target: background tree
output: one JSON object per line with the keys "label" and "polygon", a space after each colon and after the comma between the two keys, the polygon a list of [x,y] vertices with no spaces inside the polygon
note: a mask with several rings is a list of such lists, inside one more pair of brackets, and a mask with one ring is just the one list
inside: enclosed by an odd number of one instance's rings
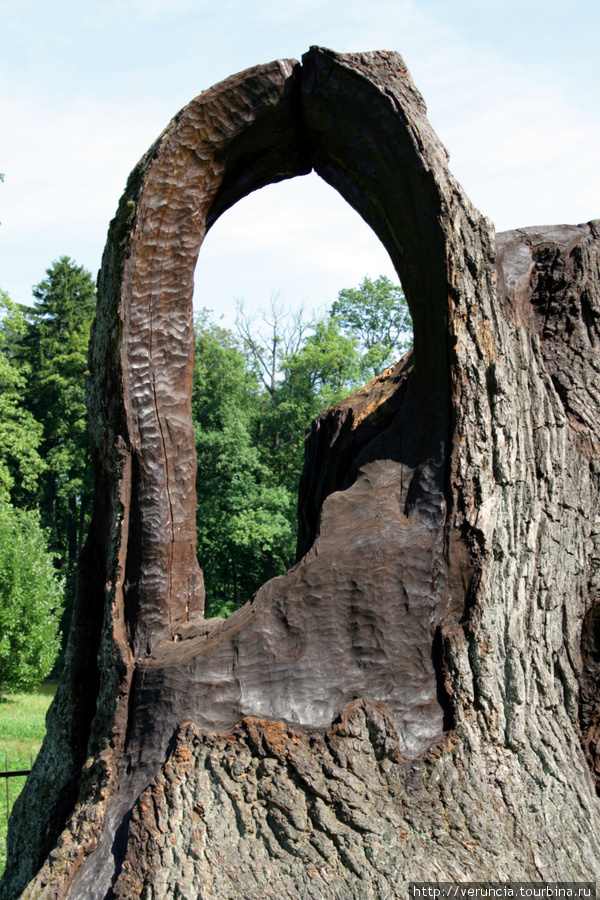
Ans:
{"label": "background tree", "polygon": [[75,589],[77,561],[81,549],[93,493],[85,396],[87,369],[87,350],[96,301],[95,287],[91,274],[65,255],[46,269],[46,278],[33,288],[35,302],[32,308],[22,308],[28,325],[14,353],[26,375],[24,405],[44,429],[39,451],[47,466],[40,478],[38,501],[43,525],[49,529],[50,545],[66,577],[67,589],[67,620]]}
{"label": "background tree", "polygon": [[[366,276],[358,288],[343,289],[327,314],[304,320],[302,309],[294,316],[286,315],[277,299],[272,299],[270,311],[254,318],[243,315],[243,307],[238,307],[237,329],[249,364],[260,378],[267,392],[261,399],[262,410],[257,440],[262,458],[279,484],[295,498],[303,465],[304,441],[312,420],[322,411],[377,375],[407,351],[412,344],[412,323],[402,288],[383,275],[373,281]],[[295,534],[297,527],[295,510],[290,523]]]}
{"label": "background tree", "polygon": [[[312,420],[322,411],[349,394],[362,383],[359,357],[356,340],[343,334],[336,319],[325,317],[311,324],[313,333],[305,338],[297,350],[282,357],[280,364],[280,379],[272,396],[264,407],[260,443],[262,454],[278,481],[296,498],[303,463],[305,438]],[[294,515],[294,534],[297,526]]]}
{"label": "background tree", "polygon": [[[339,54],[314,48],[305,57],[307,97],[322,172],[347,196],[386,225],[386,242],[393,254],[406,252],[431,281],[418,310],[421,343],[411,391],[398,382],[396,427],[385,417],[355,488],[327,499],[328,527],[290,577],[275,580],[260,603],[203,642],[173,641],[184,606],[163,601],[162,578],[128,623],[154,639],[153,659],[133,659],[116,595],[125,567],[140,566],[138,547],[121,527],[130,506],[153,510],[152,499],[171,500],[162,472],[129,491],[129,467],[118,468],[129,413],[144,415],[153,405],[116,397],[113,438],[104,449],[108,502],[85,581],[91,586],[106,571],[105,602],[82,610],[73,662],[51,716],[48,738],[11,821],[4,895],[157,895],[198,891],[216,898],[249,897],[260,884],[286,896],[388,896],[405,890],[407,880],[596,880],[600,862],[599,719],[600,526],[598,347],[600,343],[600,239],[596,223],[497,234],[475,209],[447,170],[447,155],[425,118],[425,107],[399,58],[389,54]],[[144,160],[127,185],[132,214],[157,206],[166,185],[183,190],[203,159],[207,182],[222,198],[243,192],[249,172],[279,178],[253,141],[255,116],[273,99],[275,128],[289,87],[289,67],[254,69],[231,102],[231,79],[211,95],[224,112],[208,129],[233,136],[214,145],[199,128],[198,153],[186,167],[192,129],[173,124],[165,133],[170,153]],[[126,215],[111,229],[102,279],[102,315],[110,322],[117,291],[130,311],[141,309],[156,287],[143,277],[165,257],[166,225],[159,209],[149,239],[138,242]],[[114,379],[126,379],[139,398],[144,376],[119,348],[120,333],[114,328],[104,356],[111,376],[99,388],[99,400],[110,404]],[[176,245],[164,272],[163,297],[174,291],[196,248]],[[145,263],[131,293],[143,302],[129,306],[126,282],[114,268],[115,254]],[[147,344],[162,393],[172,375],[166,359]],[[166,584],[194,583],[195,559]],[[338,459],[349,479],[364,457],[358,445],[353,459]],[[87,647],[102,667],[79,679]],[[379,128],[385,147],[358,146]],[[211,178],[214,154],[232,179]],[[522,315],[515,316],[514,283],[520,278]],[[155,446],[143,442],[142,463],[155,460]],[[175,551],[175,535],[166,533],[158,546]],[[370,406],[376,420],[382,394],[375,389]],[[406,162],[401,180],[395,177],[393,160]],[[529,279],[522,279],[523,259],[531,261]],[[248,104],[249,84],[259,99]],[[166,854],[165,822],[171,825]]]}
{"label": "background tree", "polygon": [[45,535],[40,525],[36,510],[19,510],[0,499],[0,695],[11,691],[33,689],[51,672],[60,646],[59,626],[63,600],[63,585],[53,565],[53,559],[47,548]]}
{"label": "background tree", "polygon": [[23,405],[23,398],[26,388],[26,375],[10,354],[10,347],[14,345],[15,335],[23,335],[26,324],[23,315],[5,292],[0,290],[0,385],[0,499],[7,500],[18,506],[32,506],[35,501],[40,475],[44,472],[45,464],[39,453],[43,430],[41,425]]}
{"label": "background tree", "polygon": [[278,483],[261,457],[257,440],[260,429],[262,387],[255,371],[249,366],[232,333],[212,323],[205,312],[199,317],[196,328],[196,352],[192,404],[196,435],[198,514],[198,557],[204,573],[207,596],[207,615],[227,614],[251,596],[266,579],[285,570],[292,560],[295,537],[291,524],[293,516],[293,500],[286,488]]}
{"label": "background tree", "polygon": [[407,352],[412,346],[412,321],[403,290],[384,275],[380,275],[376,280],[365,277],[358,288],[342,289],[331,308],[330,315],[338,319],[342,329],[358,340],[361,356],[361,366],[365,382],[375,377]]}
{"label": "background tree", "polygon": [[[307,317],[302,309],[290,314],[275,295],[268,311],[251,318],[238,306],[237,335],[211,321],[206,310],[197,319],[193,399],[198,470],[198,557],[205,574],[208,613],[227,613],[248,599],[264,581],[286,570],[294,560],[297,527],[296,498],[303,461],[305,437],[313,417],[357,388],[404,349],[407,311],[401,289],[382,276],[374,281],[365,278],[359,288],[343,290],[327,315]],[[17,506],[38,507],[58,564],[67,581],[67,605],[63,631],[67,631],[76,578],[76,569],[92,495],[85,399],[88,339],[95,308],[95,289],[89,272],[63,256],[46,271],[46,278],[33,289],[36,304],[30,309],[1,298],[0,351],[0,491]]]}
{"label": "background tree", "polygon": [[312,325],[305,321],[305,312],[302,306],[296,311],[286,311],[277,293],[271,296],[270,309],[255,315],[249,315],[245,313],[243,301],[239,301],[237,305],[236,327],[250,365],[270,395],[274,394],[280,377],[283,359],[299,351],[306,336]]}
{"label": "background tree", "polygon": [[25,332],[26,324],[23,314],[4,291],[0,291],[0,631],[0,695],[13,690],[25,690],[33,688],[52,671],[60,646],[59,622],[63,606],[63,585],[54,567],[54,560],[48,550],[46,533],[41,529],[38,510],[16,507],[33,507],[37,496],[39,479],[45,469],[45,464],[38,451],[42,440],[42,426],[22,404],[26,386],[26,367],[20,367],[11,352]]}

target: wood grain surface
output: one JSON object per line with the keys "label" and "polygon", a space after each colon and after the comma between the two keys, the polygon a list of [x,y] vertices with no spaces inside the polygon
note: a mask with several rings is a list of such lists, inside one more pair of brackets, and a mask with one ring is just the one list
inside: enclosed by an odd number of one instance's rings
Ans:
{"label": "wood grain surface", "polygon": [[[301,63],[285,60],[248,70],[201,94],[178,114],[133,172],[110,229],[99,280],[99,304],[91,351],[90,407],[95,454],[96,506],[84,555],[67,667],[50,715],[47,739],[11,819],[8,863],[0,898],[95,898],[376,898],[405,897],[409,880],[594,881],[600,874],[600,665],[600,229],[597,222],[495,234],[492,223],[474,208],[448,169],[448,155],[427,121],[425,104],[397,53],[340,54],[312,47]],[[202,579],[195,555],[195,465],[191,407],[193,270],[206,229],[240,197],[268,183],[312,170],[337,189],[380,237],[400,275],[415,323],[414,353],[312,423],[300,488],[298,561],[288,573],[265,584],[250,602],[226,620],[204,620]]]}

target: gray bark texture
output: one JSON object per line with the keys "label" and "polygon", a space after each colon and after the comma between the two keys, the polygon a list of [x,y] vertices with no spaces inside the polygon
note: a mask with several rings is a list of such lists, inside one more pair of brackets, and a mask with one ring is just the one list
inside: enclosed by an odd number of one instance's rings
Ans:
{"label": "gray bark texture", "polygon": [[[178,114],[131,175],[109,234],[99,278],[99,303],[91,350],[90,412],[95,450],[96,502],[84,556],[65,673],[49,715],[47,739],[10,820],[9,857],[0,898],[126,900],[290,898],[404,898],[409,880],[596,881],[600,870],[600,224],[530,228],[496,235],[449,173],[447,154],[427,122],[425,105],[397,53],[341,54],[313,47],[300,62],[284,60],[248,70],[203,93]],[[202,578],[195,556],[195,464],[191,406],[193,271],[205,231],[239,198],[268,183],[313,170],[339,191],[380,237],[400,275],[415,322],[414,353],[314,421],[300,490],[300,560],[227,620],[204,620]]]}

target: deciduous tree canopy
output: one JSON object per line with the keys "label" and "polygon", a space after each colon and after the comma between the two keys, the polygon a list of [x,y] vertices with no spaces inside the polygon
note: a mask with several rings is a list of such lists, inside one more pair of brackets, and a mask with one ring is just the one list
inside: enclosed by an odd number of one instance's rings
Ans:
{"label": "deciduous tree canopy", "polygon": [[92,485],[86,404],[87,351],[91,325],[95,310],[95,287],[90,273],[64,255],[47,269],[46,278],[33,288],[34,304],[30,307],[12,302],[4,292],[1,299],[0,342],[0,495],[19,508],[34,510],[44,531],[38,541],[46,542],[66,585],[66,603],[62,632],[67,633],[77,577],[77,565],[91,505]]}
{"label": "deciduous tree canopy", "polygon": [[0,308],[3,314],[0,329],[0,499],[11,500],[20,505],[31,505],[37,492],[39,478],[46,466],[39,452],[43,430],[42,425],[24,405],[24,395],[26,388],[26,370],[19,368],[9,352],[10,342],[9,335],[22,334],[25,329],[25,321],[22,314],[5,292],[0,291]]}
{"label": "deciduous tree canopy", "polygon": [[18,510],[0,499],[0,694],[15,690],[30,690],[51,673],[60,645],[60,619],[63,601],[63,586],[47,548],[45,535],[40,526],[37,512],[33,510]]}
{"label": "deciduous tree canopy", "polygon": [[[382,276],[374,281],[365,278],[359,288],[343,289],[328,313],[310,317],[302,309],[292,314],[274,297],[269,310],[252,319],[239,306],[236,333],[212,322],[208,310],[198,315],[192,404],[196,435],[198,515],[197,555],[205,576],[208,614],[227,614],[246,600],[268,579],[284,572],[294,561],[297,531],[297,489],[303,463],[304,440],[312,419],[384,368],[406,345],[410,319],[401,288]],[[47,269],[46,276],[33,290],[34,306],[19,306],[3,294],[0,330],[0,493],[18,506],[38,509],[58,566],[67,583],[67,628],[79,554],[91,506],[92,484],[85,402],[88,340],[95,307],[95,289],[90,273],[64,255]]]}
{"label": "deciduous tree canopy", "polygon": [[309,318],[301,311],[291,315],[276,298],[268,311],[254,317],[244,315],[243,305],[238,308],[237,335],[213,323],[205,310],[197,322],[195,375],[193,399],[198,468],[198,554],[207,589],[207,608],[210,614],[225,614],[249,598],[265,580],[285,571],[294,562],[297,530],[297,490],[303,463],[304,441],[313,418],[381,371],[411,345],[411,320],[401,288],[383,276],[373,281],[365,277],[359,288],[343,290],[328,313]]}
{"label": "deciduous tree canopy", "polygon": [[375,280],[365,277],[358,288],[342,289],[331,308],[331,316],[336,317],[342,329],[360,342],[361,366],[365,381],[375,377],[412,347],[412,320],[402,288],[382,274]]}
{"label": "deciduous tree canopy", "polygon": [[211,322],[205,312],[197,322],[196,353],[192,404],[196,432],[198,513],[198,556],[204,575],[207,592],[207,615],[228,613],[254,592],[269,574],[285,570],[292,544],[293,499],[284,484],[279,484],[261,452],[261,419],[265,394],[254,371],[248,366],[233,334]]}

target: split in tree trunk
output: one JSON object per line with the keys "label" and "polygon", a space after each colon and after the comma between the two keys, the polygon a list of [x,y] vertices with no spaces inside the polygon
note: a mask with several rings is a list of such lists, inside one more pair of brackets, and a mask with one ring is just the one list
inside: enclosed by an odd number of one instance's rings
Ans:
{"label": "split in tree trunk", "polygon": [[[248,70],[203,93],[179,114],[133,172],[109,232],[99,283],[99,305],[91,348],[91,410],[97,493],[64,676],[50,713],[48,737],[11,819],[8,863],[0,897],[103,898],[207,896],[240,900],[267,895],[323,898],[405,896],[408,880],[595,880],[600,872],[600,801],[598,797],[600,542],[599,490],[600,408],[600,227],[592,224],[520,230],[501,235],[475,210],[447,168],[447,154],[425,119],[425,105],[397,53],[341,54],[313,47],[300,63],[285,60]],[[379,235],[399,273],[414,318],[414,353],[313,423],[301,488],[298,563],[227,620],[204,620],[202,579],[195,557],[195,465],[191,407],[193,270],[205,230],[240,197],[268,183],[308,172],[312,168],[345,197]]]}

